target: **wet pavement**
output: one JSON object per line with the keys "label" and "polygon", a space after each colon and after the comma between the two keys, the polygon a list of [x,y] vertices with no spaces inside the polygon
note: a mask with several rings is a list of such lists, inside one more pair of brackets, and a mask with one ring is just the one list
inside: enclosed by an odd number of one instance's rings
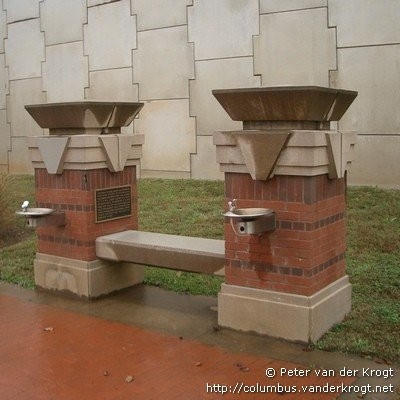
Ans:
{"label": "wet pavement", "polygon": [[109,400],[192,399],[302,399],[306,400],[357,399],[377,400],[386,399],[400,399],[396,389],[400,384],[400,371],[393,366],[374,362],[367,359],[314,350],[309,352],[306,346],[252,334],[219,328],[217,324],[217,298],[181,295],[153,287],[139,286],[90,302],[58,296],[45,292],[25,290],[12,285],[0,283],[0,400],[46,400],[105,399]]}

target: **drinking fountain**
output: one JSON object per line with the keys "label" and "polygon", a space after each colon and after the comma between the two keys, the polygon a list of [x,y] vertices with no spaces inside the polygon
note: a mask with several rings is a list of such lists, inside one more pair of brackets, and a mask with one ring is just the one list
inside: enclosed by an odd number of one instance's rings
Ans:
{"label": "drinking fountain", "polygon": [[236,199],[234,199],[228,203],[229,211],[228,211],[222,215],[230,219],[231,226],[236,235],[261,235],[266,232],[272,231],[276,229],[276,218],[274,210],[267,208],[236,208]]}
{"label": "drinking fountain", "polygon": [[15,212],[17,215],[22,216],[26,218],[26,226],[34,228],[44,226],[62,226],[66,225],[65,216],[65,212],[56,210],[49,208],[29,208],[29,201],[25,200],[21,206],[21,210]]}

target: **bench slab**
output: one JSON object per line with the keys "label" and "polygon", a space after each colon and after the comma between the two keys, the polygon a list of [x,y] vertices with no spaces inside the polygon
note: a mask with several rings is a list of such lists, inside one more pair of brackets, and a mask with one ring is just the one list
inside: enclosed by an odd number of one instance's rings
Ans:
{"label": "bench slab", "polygon": [[207,274],[223,275],[223,271],[225,259],[225,244],[224,240],[209,239],[140,231],[131,230],[121,232],[98,237],[96,240],[96,255],[100,258],[115,261],[121,261],[150,266]]}

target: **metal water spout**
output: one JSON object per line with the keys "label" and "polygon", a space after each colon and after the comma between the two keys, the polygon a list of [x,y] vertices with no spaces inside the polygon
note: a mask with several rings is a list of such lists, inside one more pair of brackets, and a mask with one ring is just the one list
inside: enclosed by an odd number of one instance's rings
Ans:
{"label": "metal water spout", "polygon": [[16,211],[16,214],[25,217],[27,226],[34,228],[42,226],[66,226],[65,212],[52,209],[48,208],[29,208],[29,201],[26,200],[22,203],[20,211]]}
{"label": "metal water spout", "polygon": [[22,212],[26,213],[27,210],[29,205],[29,201],[25,200],[22,204],[21,206]]}
{"label": "metal water spout", "polygon": [[236,206],[236,199],[232,199],[234,200],[228,202],[228,207],[230,212],[233,212],[235,210]]}

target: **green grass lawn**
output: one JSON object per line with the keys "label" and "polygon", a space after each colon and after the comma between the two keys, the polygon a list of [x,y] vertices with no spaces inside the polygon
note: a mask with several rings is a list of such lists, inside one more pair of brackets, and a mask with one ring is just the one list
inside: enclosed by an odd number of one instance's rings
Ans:
{"label": "green grass lawn", "polygon": [[352,311],[342,323],[338,324],[326,334],[317,344],[319,348],[327,350],[340,351],[362,355],[372,356],[400,363],[400,191],[392,190],[385,190],[368,187],[348,188],[348,221],[347,254],[346,258],[348,275],[352,284]]}
{"label": "green grass lawn", "polygon": [[[343,322],[335,326],[314,345],[321,349],[355,354],[400,364],[400,191],[364,187],[348,189],[348,229],[347,272],[353,287],[352,310]],[[139,229],[149,231],[203,237],[223,239],[223,182],[211,181],[144,179],[139,181]],[[15,229],[6,231],[0,238],[3,247],[0,251],[0,279],[30,288],[34,286],[32,265],[36,247],[34,232],[29,231],[17,220]],[[155,285],[174,291],[215,296],[218,292],[222,280],[215,277],[151,268],[146,271],[145,284]],[[9,186],[11,204],[19,206],[25,198],[33,199],[33,177],[13,177]],[[10,241],[19,242],[9,246]]]}

